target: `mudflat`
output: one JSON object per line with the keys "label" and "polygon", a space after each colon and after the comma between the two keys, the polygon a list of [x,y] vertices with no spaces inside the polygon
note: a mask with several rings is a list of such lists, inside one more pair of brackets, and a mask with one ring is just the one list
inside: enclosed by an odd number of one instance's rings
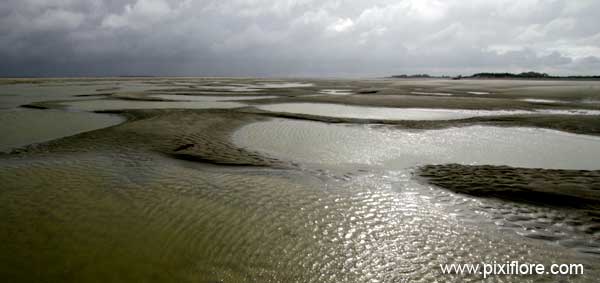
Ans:
{"label": "mudflat", "polygon": [[[600,105],[589,102],[600,100],[600,82],[480,80],[400,80],[394,79],[348,80],[196,78],[110,78],[98,79],[0,80],[0,100],[6,98],[5,111],[25,111],[19,105],[34,107],[39,111],[60,111],[75,120],[78,113],[102,118],[120,116],[121,121],[58,136],[50,141],[24,138],[20,145],[4,144],[12,152],[0,154],[0,220],[1,274],[9,281],[52,281],[81,282],[121,280],[153,282],[186,281],[281,282],[437,280],[461,282],[464,278],[440,275],[438,264],[452,260],[473,262],[517,258],[534,263],[573,262],[586,264],[586,274],[570,278],[574,282],[593,282],[600,273],[599,189],[600,179]],[[453,116],[437,120],[419,119],[434,110],[452,113],[487,113],[476,117]],[[361,116],[361,110],[339,117],[336,106],[368,107],[373,116]],[[412,120],[379,115],[392,108],[394,113],[410,108]],[[272,105],[291,104],[301,107],[289,112]],[[55,96],[43,89],[60,89]],[[311,112],[316,103],[325,110]],[[23,132],[31,131],[23,120]],[[46,119],[61,122],[49,114]],[[527,281],[532,278],[508,278]]]}

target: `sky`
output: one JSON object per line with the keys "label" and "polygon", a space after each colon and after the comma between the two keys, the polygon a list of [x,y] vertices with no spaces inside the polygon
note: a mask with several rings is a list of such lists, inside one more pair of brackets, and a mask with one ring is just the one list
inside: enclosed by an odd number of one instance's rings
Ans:
{"label": "sky", "polygon": [[447,0],[380,0],[358,1],[329,0],[31,0],[2,0],[0,7],[0,76],[117,76],[124,75],[191,76],[366,77],[421,73],[454,75],[481,72],[506,72],[537,71],[560,75],[600,75],[600,1],[592,0]]}

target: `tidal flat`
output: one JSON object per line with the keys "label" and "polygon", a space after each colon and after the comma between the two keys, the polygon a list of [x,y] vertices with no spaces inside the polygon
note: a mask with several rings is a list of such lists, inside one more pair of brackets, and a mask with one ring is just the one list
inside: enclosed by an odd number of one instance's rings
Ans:
{"label": "tidal flat", "polygon": [[600,105],[588,101],[600,101],[600,81],[348,79],[128,78],[91,78],[87,79],[0,79],[0,197],[0,277],[11,282],[481,282],[479,276],[442,274],[439,264],[508,262],[584,264],[583,275],[497,275],[490,282],[596,282],[600,272]]}

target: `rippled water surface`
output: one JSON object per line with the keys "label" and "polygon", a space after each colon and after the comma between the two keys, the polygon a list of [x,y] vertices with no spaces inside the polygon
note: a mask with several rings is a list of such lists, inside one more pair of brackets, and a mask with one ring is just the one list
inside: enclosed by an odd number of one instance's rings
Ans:
{"label": "rippled water surface", "polygon": [[[455,215],[472,200],[406,181],[411,177],[403,172],[384,174],[357,174],[348,182],[325,181],[297,172],[269,170],[241,170],[199,166],[143,153],[102,152],[95,154],[76,154],[68,156],[49,156],[26,160],[5,160],[0,163],[0,179],[3,183],[0,211],[1,274],[16,281],[66,281],[203,282],[419,282],[478,282],[478,277],[444,276],[439,273],[439,264],[450,262],[467,262],[515,260],[548,264],[557,259],[586,264],[588,276],[596,274],[595,263],[567,250],[499,231],[495,227],[482,224],[474,213],[468,222]],[[552,279],[543,277],[519,277],[520,282]],[[515,278],[501,276],[497,282],[514,282]],[[577,277],[584,281],[594,277]]]}
{"label": "rippled water surface", "polygon": [[[241,166],[219,166],[178,160],[142,149],[134,144],[114,144],[99,146],[105,136],[135,133],[136,125],[155,132],[151,119],[114,127],[85,140],[71,139],[66,150],[61,151],[60,140],[54,152],[0,155],[0,278],[7,282],[482,282],[479,276],[441,275],[439,264],[516,261],[530,263],[584,263],[586,274],[572,277],[520,276],[496,276],[490,282],[595,282],[600,276],[600,245],[592,214],[459,195],[422,183],[413,176],[414,165],[442,163],[488,164],[569,169],[600,169],[600,138],[532,128],[501,128],[481,126],[435,130],[409,131],[374,125],[344,125],[280,119],[266,120],[245,125],[233,133],[231,142],[253,153],[276,157],[289,163],[288,169]],[[113,81],[40,85],[0,86],[0,107],[11,108],[0,112],[0,150],[42,141],[121,123],[120,117],[83,111],[156,108],[171,109],[238,108],[246,105],[226,99],[260,99],[268,96],[242,96],[238,94],[270,88],[312,87],[311,83],[271,81],[240,82],[230,79],[173,82],[167,79],[155,79],[152,84],[140,81]],[[427,120],[454,119],[511,112],[361,107],[312,103],[287,103],[256,107],[270,111],[357,118]],[[75,95],[166,89],[170,92],[152,92],[152,96],[175,101],[145,101],[80,97]],[[19,104],[58,99],[69,111],[20,109]],[[212,96],[180,95],[182,88],[215,89]],[[328,92],[319,95],[345,95],[333,85],[317,87]],[[182,139],[172,128],[174,150]],[[200,123],[182,114],[181,123]],[[215,155],[236,156],[234,152],[210,152]],[[239,92],[236,96],[216,96],[222,92]]]}
{"label": "rippled water surface", "polygon": [[[314,122],[276,119],[271,121],[253,123],[238,130],[233,137],[238,146],[261,152],[268,155],[301,163],[314,168],[324,168],[332,172],[359,170],[374,170],[384,175],[410,175],[411,168],[418,165],[452,163],[506,165],[521,167],[566,169],[600,169],[600,138],[534,128],[505,128],[478,126],[422,131],[410,131],[394,129],[388,127],[337,125]],[[523,237],[546,241],[587,254],[600,255],[600,242],[593,230],[594,216],[580,211],[511,203],[490,199],[476,200],[470,197],[463,197],[464,202],[458,201],[459,197],[449,194],[440,198],[438,190],[430,200],[437,205],[446,206],[450,203],[459,219],[477,219],[472,212],[479,212],[484,219],[474,220],[481,225],[486,222],[497,226],[501,231],[508,230]],[[391,186],[400,186],[419,194],[431,194],[430,188],[425,187],[412,177],[389,179]],[[557,256],[554,260],[561,260],[563,256]],[[402,199],[399,203],[407,201]]]}

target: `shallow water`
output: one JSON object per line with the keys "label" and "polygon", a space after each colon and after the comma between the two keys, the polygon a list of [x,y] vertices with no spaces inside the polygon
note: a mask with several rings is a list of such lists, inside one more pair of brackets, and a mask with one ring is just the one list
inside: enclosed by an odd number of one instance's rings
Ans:
{"label": "shallow water", "polygon": [[0,151],[9,151],[12,149],[34,143],[38,143],[97,129],[119,124],[126,119],[115,115],[79,112],[72,112],[45,110],[15,109],[14,110],[6,110],[0,111]]}
{"label": "shallow water", "polygon": [[[109,151],[91,152],[87,147],[67,153],[34,154],[22,157],[0,156],[0,275],[8,282],[432,282],[480,282],[479,276],[442,276],[439,269],[441,263],[472,263],[514,260],[532,263],[586,263],[586,275],[567,278],[570,282],[593,282],[600,275],[599,262],[578,252],[581,248],[598,253],[597,242],[577,229],[589,229],[589,217],[555,210],[462,196],[417,182],[408,168],[419,164],[452,162],[562,168],[598,168],[598,139],[553,131],[524,128],[471,127],[431,131],[405,131],[373,126],[348,126],[278,119],[247,125],[234,134],[234,143],[300,164],[293,170],[243,167],[211,166],[179,161],[149,152],[135,150],[135,145],[117,145]],[[94,125],[106,115],[82,112],[23,110],[26,114],[0,115],[0,127],[12,126],[22,133],[52,131]],[[138,101],[113,99],[65,102],[68,108],[87,111],[152,108],[240,108],[244,103],[211,101]],[[414,118],[465,115],[463,111],[413,109],[413,114],[404,109],[356,107],[338,111],[343,115],[383,117],[409,113]],[[494,282],[556,282],[557,278],[496,276]],[[146,83],[117,84],[120,90],[146,89]],[[330,114],[339,110],[327,104],[325,109],[314,107],[318,113]],[[534,240],[549,234],[560,246]],[[71,99],[75,91],[64,96],[51,96]],[[305,87],[309,84],[297,84],[285,87]],[[150,85],[150,89],[174,86]],[[269,82],[273,88],[283,85]],[[101,88],[116,87],[111,83]]]}
{"label": "shallow water", "polygon": [[82,94],[86,94],[101,93],[96,91],[97,88],[101,88],[107,86],[103,84],[91,85],[77,85],[73,86],[55,85],[16,84],[14,85],[0,85],[0,108],[8,109],[35,102],[54,100],[63,100],[90,99],[85,97],[75,97],[75,95]]}
{"label": "shallow water", "polygon": [[277,98],[277,96],[222,96],[188,95],[182,95],[170,94],[168,95],[153,95],[149,96],[163,99],[167,100],[180,101],[234,101],[249,100],[268,99]]}
{"label": "shallow water", "polygon": [[285,88],[293,88],[310,87],[315,85],[311,83],[286,82],[278,82],[276,83],[260,83],[252,85],[253,87],[260,88],[272,89]]}
{"label": "shallow water", "polygon": [[547,103],[554,104],[567,103],[569,102],[556,100],[544,99],[521,99],[521,101],[536,103]]}
{"label": "shallow water", "polygon": [[352,94],[352,90],[346,89],[324,89],[319,91],[319,94],[332,95],[350,95]]}
{"label": "shallow water", "polygon": [[596,99],[585,99],[581,101],[582,103],[591,104],[600,104],[600,100]]}
{"label": "shallow water", "polygon": [[534,114],[578,115],[600,115],[600,110],[564,109],[539,109],[530,111],[520,110],[477,110],[455,109],[404,108],[354,106],[337,104],[323,103],[283,103],[279,104],[274,104],[255,106],[260,109],[273,112],[280,112],[311,115],[344,118],[371,119],[396,120],[447,120],[462,119],[481,116],[511,115]]}
{"label": "shallow water", "polygon": [[[504,128],[481,126],[422,131],[408,131],[384,127],[343,125],[280,119],[253,123],[241,128],[234,134],[233,139],[238,146],[274,157],[299,163],[304,167],[337,174],[356,171],[379,172],[384,175],[395,174],[410,176],[412,168],[420,165],[449,163],[503,165],[522,167],[560,169],[600,169],[600,138],[535,128]],[[593,230],[594,217],[578,210],[541,207],[524,204],[518,204],[491,199],[474,200],[470,197],[463,197],[469,202],[463,206],[455,206],[458,218],[469,219],[474,211],[487,215],[486,220],[504,230],[510,230],[524,237],[544,240],[590,254],[600,255],[600,242]],[[424,186],[411,176],[391,181],[395,185],[423,191]]]}
{"label": "shallow water", "polygon": [[507,128],[480,126],[421,131],[412,131],[370,126],[352,126],[329,124],[317,122],[277,119],[269,121],[250,124],[235,132],[233,138],[238,146],[263,152],[279,158],[319,164],[361,164],[391,168],[407,168],[427,164],[438,164],[451,163],[472,164],[507,165],[518,167],[564,169],[600,169],[600,137],[571,134],[558,131],[534,128]]}
{"label": "shallow water", "polygon": [[410,94],[425,95],[442,96],[450,96],[454,95],[452,93],[434,92],[426,92],[414,91],[409,93],[412,93]]}
{"label": "shallow water", "polygon": [[255,92],[259,91],[263,89],[280,89],[291,88],[310,87],[315,84],[309,83],[285,82],[256,82],[258,83],[250,84],[245,83],[243,84],[217,85],[209,85],[195,86],[195,88],[205,89],[210,90],[221,90],[233,92]]}
{"label": "shallow water", "polygon": [[87,97],[77,97],[77,95],[90,95],[117,92],[137,92],[151,90],[159,90],[169,88],[164,86],[159,86],[139,81],[68,81],[66,82],[48,82],[37,84],[22,84],[0,85],[0,108],[12,108],[35,102],[65,100],[88,100],[93,98]]}
{"label": "shallow water", "polygon": [[[502,232],[481,222],[475,213],[466,221],[456,215],[457,210],[465,208],[472,200],[405,181],[411,177],[403,173],[383,175],[363,174],[343,183],[321,180],[299,172],[270,170],[240,170],[197,165],[140,152],[100,152],[93,154],[80,154],[45,156],[25,160],[13,159],[0,161],[0,178],[3,188],[0,198],[0,243],[2,263],[0,271],[5,279],[14,282],[64,281],[199,282],[430,282],[437,280],[448,282],[477,282],[479,277],[441,276],[438,264],[512,260],[549,264],[556,260],[586,264],[586,275],[574,278],[582,282],[589,281],[599,273],[593,260],[580,257],[566,249]],[[542,279],[549,282],[553,278],[497,276],[498,282],[533,282]]]}
{"label": "shallow water", "polygon": [[283,103],[279,104],[275,104],[256,106],[260,109],[273,112],[283,112],[301,114],[346,118],[373,119],[408,120],[440,120],[461,119],[478,116],[516,114],[531,113],[528,111],[495,111],[473,110],[436,109],[414,108],[401,108],[379,107],[354,106],[324,103]]}
{"label": "shallow water", "polygon": [[68,109],[86,111],[112,110],[133,109],[200,109],[219,108],[223,109],[230,108],[236,108],[245,106],[245,104],[234,102],[204,101],[164,101],[166,102],[158,101],[143,101],[123,100],[108,99],[104,100],[94,100],[78,101],[64,102],[60,104],[67,106]]}
{"label": "shallow water", "polygon": [[282,112],[333,117],[346,118],[379,119],[414,120],[436,120],[461,119],[476,116],[479,111],[448,110],[426,109],[404,108],[373,107],[355,106],[321,103],[284,103],[280,104],[262,105],[257,107],[263,110],[274,112]]}
{"label": "shallow water", "polygon": [[262,90],[253,86],[245,85],[203,85],[201,86],[195,86],[194,88],[210,90],[220,90],[230,92],[256,92]]}

